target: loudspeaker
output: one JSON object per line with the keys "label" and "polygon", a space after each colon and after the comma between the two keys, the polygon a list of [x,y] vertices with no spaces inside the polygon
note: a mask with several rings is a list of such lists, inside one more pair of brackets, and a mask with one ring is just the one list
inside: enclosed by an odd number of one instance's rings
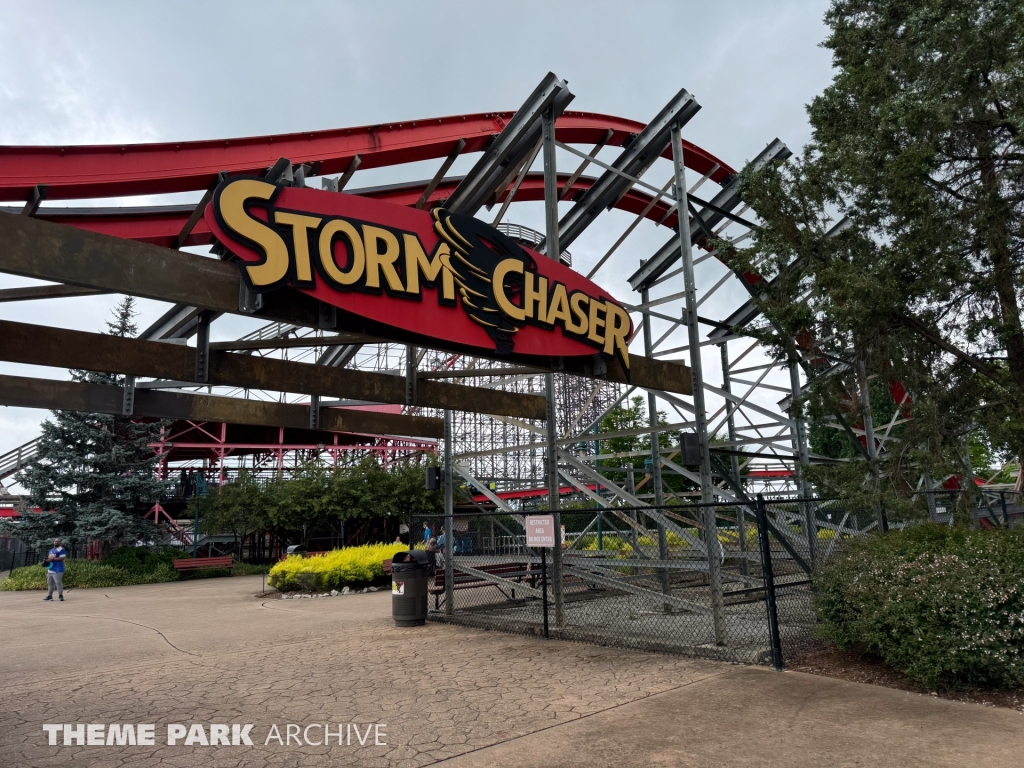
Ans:
{"label": "loudspeaker", "polygon": [[699,443],[697,434],[693,432],[683,432],[681,435],[680,445],[681,453],[681,464],[684,466],[699,466],[701,462]]}

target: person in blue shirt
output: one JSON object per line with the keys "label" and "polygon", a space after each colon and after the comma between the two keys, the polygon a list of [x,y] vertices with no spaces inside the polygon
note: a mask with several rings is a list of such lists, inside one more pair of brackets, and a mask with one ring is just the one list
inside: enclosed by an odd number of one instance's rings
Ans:
{"label": "person in blue shirt", "polygon": [[435,559],[437,568],[441,569],[445,567],[446,553],[446,533],[445,528],[442,524],[440,527],[440,534],[436,540],[436,552]]}
{"label": "person in blue shirt", "polygon": [[432,537],[432,531],[430,523],[424,524],[423,539],[425,545]]}
{"label": "person in blue shirt", "polygon": [[63,591],[63,576],[65,565],[66,551],[61,545],[60,539],[55,539],[53,543],[53,548],[49,551],[46,562],[47,568],[47,578],[48,594],[44,601],[52,601],[54,589],[58,591],[59,600],[64,602]]}

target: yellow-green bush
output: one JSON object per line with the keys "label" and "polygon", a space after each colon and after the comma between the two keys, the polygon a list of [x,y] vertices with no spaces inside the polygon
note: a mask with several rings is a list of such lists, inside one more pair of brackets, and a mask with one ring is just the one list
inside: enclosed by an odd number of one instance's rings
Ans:
{"label": "yellow-green bush", "polygon": [[274,565],[270,571],[269,584],[282,591],[304,590],[311,591],[338,589],[344,586],[359,586],[368,584],[384,576],[383,561],[392,558],[395,553],[408,550],[407,544],[372,544],[331,551],[325,554],[306,557],[292,556]]}
{"label": "yellow-green bush", "polygon": [[[603,534],[602,549],[621,552],[632,549],[626,539],[616,534]],[[736,531],[729,529],[720,529],[718,536],[721,545],[737,546],[739,542],[739,536]],[[691,544],[673,531],[666,531],[666,537],[669,548],[688,548]],[[598,551],[598,542],[596,534],[588,534],[583,537],[583,543],[575,548],[586,551]],[[748,549],[754,549],[757,545],[757,529],[749,526],[745,532]],[[645,547],[657,547],[657,539],[648,536],[639,536],[638,544]],[[701,533],[695,528],[691,528],[687,531],[697,539]]]}

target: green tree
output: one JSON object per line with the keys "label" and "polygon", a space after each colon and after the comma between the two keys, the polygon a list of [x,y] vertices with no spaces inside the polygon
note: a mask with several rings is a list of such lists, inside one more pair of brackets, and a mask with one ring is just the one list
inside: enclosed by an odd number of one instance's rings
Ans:
{"label": "green tree", "polygon": [[[650,451],[650,433],[616,436],[600,440],[600,454],[624,454],[640,452],[638,456],[621,456],[601,460],[599,470],[617,483],[623,483],[628,479],[628,467],[634,468],[634,480],[639,486],[650,471],[651,460]],[[601,420],[599,435],[650,429],[648,411],[642,396],[634,396],[625,403],[615,407]],[[691,487],[691,482],[670,472],[663,472],[663,485],[677,491]],[[680,434],[678,430],[659,431],[659,444],[662,450],[678,447]],[[664,426],[668,423],[666,413],[658,410],[657,423]]]}
{"label": "green tree", "polygon": [[404,520],[412,513],[427,514],[439,512],[443,507],[443,495],[425,488],[425,466],[412,462],[393,463],[386,469],[371,455],[346,471],[337,473],[333,480],[333,495],[344,519],[379,517],[398,517]]}
{"label": "green tree", "polygon": [[297,470],[290,479],[277,481],[268,485],[264,492],[273,497],[266,502],[268,507],[268,518],[275,528],[299,534],[302,546],[307,546],[316,529],[338,518],[343,514],[334,491],[331,471],[317,462],[309,462]]}
{"label": "green tree", "polygon": [[[38,545],[59,535],[70,546],[97,539],[111,545],[149,539],[158,534],[156,527],[143,517],[162,496],[168,484],[157,477],[156,468],[158,458],[149,446],[158,438],[162,422],[135,421],[128,417],[106,414],[54,411],[53,418],[42,423],[38,452],[34,460],[16,479],[29,493],[19,519],[0,522],[1,531]],[[113,320],[107,322],[107,334],[130,338],[136,334],[134,299],[126,296],[113,310]],[[121,386],[124,379],[111,375],[71,370],[72,381]],[[30,512],[30,507],[40,507],[40,515]]]}
{"label": "green tree", "polygon": [[[271,527],[270,516],[274,494],[265,490],[259,480],[243,469],[234,481],[210,488],[209,494],[193,500],[192,504],[198,504],[201,517],[201,529],[208,533],[215,534],[229,532],[235,540],[235,551],[240,553],[242,540],[254,532]],[[194,513],[194,507],[190,506],[190,515]]]}
{"label": "green tree", "polygon": [[[745,177],[744,198],[764,220],[751,251],[730,255],[776,281],[762,307],[780,336],[763,329],[782,357],[790,352],[785,339],[801,338],[808,360],[860,361],[884,383],[901,382],[913,398],[880,470],[889,492],[907,491],[923,470],[937,476],[963,471],[963,437],[976,430],[999,453],[1024,453],[1024,330],[1021,318],[1024,252],[1024,5],[1017,0],[834,0],[825,18],[831,32],[823,45],[834,53],[835,80],[807,109],[814,135],[798,160]],[[857,364],[814,380],[808,404],[811,420],[823,423],[838,412],[859,421],[865,410],[858,393]],[[861,484],[866,473],[863,462],[858,469],[838,468],[832,473]],[[825,235],[841,216],[849,226],[835,237]]]}

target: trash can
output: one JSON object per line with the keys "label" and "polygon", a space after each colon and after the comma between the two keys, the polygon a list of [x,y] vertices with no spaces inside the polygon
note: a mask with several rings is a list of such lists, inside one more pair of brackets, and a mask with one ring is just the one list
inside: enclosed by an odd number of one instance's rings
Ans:
{"label": "trash can", "polygon": [[395,625],[399,627],[407,627],[423,625],[427,617],[428,609],[428,555],[423,549],[396,553],[393,557],[391,566],[392,576],[392,611]]}

